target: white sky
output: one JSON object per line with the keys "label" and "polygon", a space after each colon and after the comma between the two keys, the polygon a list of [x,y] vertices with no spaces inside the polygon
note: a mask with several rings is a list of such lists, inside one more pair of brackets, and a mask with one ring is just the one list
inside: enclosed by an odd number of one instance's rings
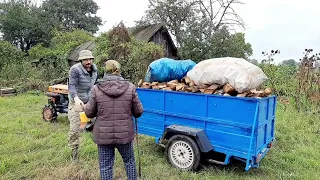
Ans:
{"label": "white sky", "polygon": [[[320,53],[320,24],[318,20],[320,16],[319,10],[320,6],[320,0],[242,0],[246,4],[238,6],[235,8],[238,13],[246,23],[246,28],[244,32],[246,36],[246,42],[251,43],[253,51],[253,56],[251,57],[261,61],[263,57],[261,53],[263,51],[268,51],[272,49],[279,49],[281,53],[274,58],[277,63],[283,60],[291,59],[299,60],[303,55],[304,49],[311,48]],[[107,31],[122,20],[126,26],[133,26],[135,21],[140,20],[148,6],[148,0],[94,0],[100,8],[98,11],[97,15],[101,17],[104,22],[98,33]],[[32,0],[35,2],[41,3],[42,0]]]}
{"label": "white sky", "polygon": [[[279,49],[281,53],[275,57],[276,62],[292,58],[297,60],[303,56],[303,50],[306,48],[312,48],[316,51],[320,51],[320,24],[318,21],[320,4],[320,0],[302,0],[243,0],[245,4],[237,7],[238,14],[242,17],[248,27],[245,31],[247,42],[251,43],[253,50],[253,56],[250,58],[262,59],[261,52],[270,50],[274,48]],[[109,30],[112,26],[118,24],[122,19],[126,26],[133,26],[135,21],[140,19],[143,15],[148,5],[148,0],[94,0],[100,7],[98,14],[105,23],[100,29],[99,33]]]}

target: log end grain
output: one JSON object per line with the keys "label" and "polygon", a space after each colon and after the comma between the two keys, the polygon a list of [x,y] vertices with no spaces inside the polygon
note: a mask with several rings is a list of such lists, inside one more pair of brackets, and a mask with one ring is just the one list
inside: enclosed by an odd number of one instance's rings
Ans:
{"label": "log end grain", "polygon": [[236,94],[236,92],[235,88],[234,88],[229,84],[227,84],[223,86],[223,88],[224,92],[230,94],[230,95],[235,94]]}
{"label": "log end grain", "polygon": [[146,82],[145,81],[142,85],[142,88],[150,89],[151,88],[151,84]]}

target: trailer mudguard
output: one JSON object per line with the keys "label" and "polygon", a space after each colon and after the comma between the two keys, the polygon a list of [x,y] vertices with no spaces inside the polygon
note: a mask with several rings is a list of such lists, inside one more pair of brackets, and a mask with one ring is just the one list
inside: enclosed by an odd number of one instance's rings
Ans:
{"label": "trailer mudguard", "polygon": [[181,135],[185,135],[191,137],[193,137],[196,142],[198,145],[202,153],[203,152],[208,152],[212,150],[213,148],[210,141],[205,132],[201,129],[197,128],[193,128],[185,126],[175,125],[169,125],[165,130],[160,141],[161,143],[165,139],[169,140],[172,136],[179,134]]}

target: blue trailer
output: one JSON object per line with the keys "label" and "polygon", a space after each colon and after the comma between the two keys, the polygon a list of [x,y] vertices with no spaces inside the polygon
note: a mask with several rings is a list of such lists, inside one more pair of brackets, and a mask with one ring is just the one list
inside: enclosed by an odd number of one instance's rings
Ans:
{"label": "blue trailer", "polygon": [[243,161],[246,165],[245,170],[247,171],[252,167],[257,168],[264,157],[272,146],[272,143],[275,139],[275,124],[276,96],[271,96],[263,98],[236,97],[230,96],[212,95],[171,91],[137,88],[138,95],[143,105],[145,112],[137,121],[139,134],[155,137],[156,143],[164,147],[167,159],[172,166],[184,170],[196,170],[205,154],[212,152],[222,154],[224,160],[210,160],[216,163],[225,165],[229,164],[231,157]]}

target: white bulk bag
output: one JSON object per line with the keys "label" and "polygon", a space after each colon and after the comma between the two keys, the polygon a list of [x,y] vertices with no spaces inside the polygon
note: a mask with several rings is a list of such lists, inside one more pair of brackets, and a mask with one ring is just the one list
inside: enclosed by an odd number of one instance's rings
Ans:
{"label": "white bulk bag", "polygon": [[216,58],[205,60],[200,62],[191,70],[186,74],[196,85],[203,84],[216,84],[223,85],[228,83],[235,88],[238,93],[240,93],[256,88],[261,85],[264,81],[268,79],[262,70],[258,67],[242,58],[226,57],[222,58]]}

